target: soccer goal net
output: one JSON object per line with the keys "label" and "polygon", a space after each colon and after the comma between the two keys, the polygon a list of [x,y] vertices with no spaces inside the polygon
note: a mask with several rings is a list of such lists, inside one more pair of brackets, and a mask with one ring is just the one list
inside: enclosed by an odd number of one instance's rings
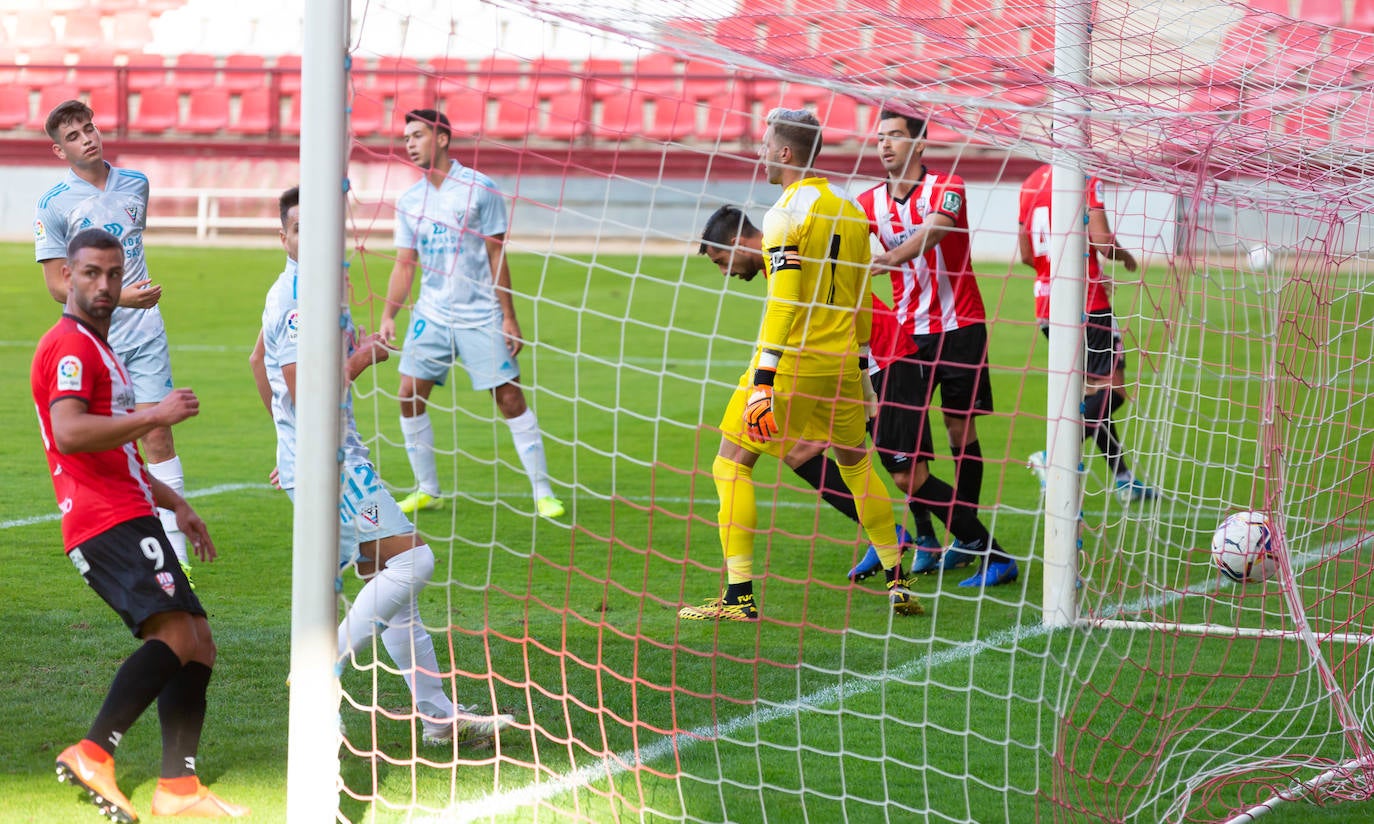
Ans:
{"label": "soccer goal net", "polygon": [[[1367,800],[1373,791],[1370,532],[1374,415],[1369,403],[1374,330],[1370,167],[1374,8],[1362,1],[1309,4],[1203,0],[953,1],[508,2],[490,6],[376,2],[357,9],[350,57],[352,314],[370,330],[385,317],[393,272],[443,245],[502,230],[520,336],[518,403],[464,368],[499,356],[469,348],[428,394],[424,426],[402,416],[400,353],[353,386],[359,423],[377,469],[399,500],[425,490],[412,517],[438,561],[419,608],[448,697],[474,713],[510,713],[515,723],[489,746],[425,743],[425,717],[381,643],[344,670],[339,815],[343,820],[528,821],[1246,821],[1280,804]],[[824,126],[817,171],[854,195],[886,179],[875,138],[884,109],[926,119],[925,168],[964,180],[968,243],[986,314],[993,406],[955,460],[946,417],[935,411],[933,473],[965,490],[974,474],[979,516],[1018,565],[1016,578],[983,588],[962,586],[979,564],[911,578],[925,616],[894,616],[879,576],[851,583],[868,540],[788,465],[765,456],[756,467],[755,622],[680,620],[678,610],[726,588],[713,463],[726,403],[752,355],[767,286],[726,277],[698,250],[704,224],[718,206],[736,204],[757,224],[779,195],[757,160],[765,113],[777,106],[812,110]],[[1057,229],[1053,250],[1083,249],[1085,214],[1099,210],[1130,259],[1101,257],[1125,361],[1106,441],[1079,438],[1088,403],[1061,378],[1083,374],[1080,325],[1047,339],[1036,320],[1036,272],[1020,258],[1022,183],[1049,162],[1100,181]],[[425,187],[401,137],[416,108],[446,113],[453,160],[484,175],[457,201]],[[1223,518],[1238,510],[1264,513],[1272,577],[1237,582],[1220,574],[1210,546]],[[395,318],[401,336],[426,319],[416,312],[424,271]],[[1082,258],[1051,262],[1066,282],[1087,280]],[[501,221],[477,223],[478,199],[502,203]],[[899,524],[915,525],[895,486],[888,491]],[[1047,550],[1069,533],[1070,552],[1046,565]],[[1047,499],[1077,517],[1046,519]],[[428,449],[433,473],[411,459]],[[564,513],[539,517],[551,497]]]}

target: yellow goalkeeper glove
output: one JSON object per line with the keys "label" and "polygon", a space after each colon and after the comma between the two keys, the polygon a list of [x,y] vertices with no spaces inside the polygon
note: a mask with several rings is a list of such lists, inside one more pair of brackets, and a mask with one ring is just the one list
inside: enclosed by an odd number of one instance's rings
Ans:
{"label": "yellow goalkeeper glove", "polygon": [[772,369],[758,368],[754,374],[754,386],[743,415],[749,437],[755,442],[764,443],[777,436],[779,430],[774,416],[773,401],[773,384],[776,372]]}

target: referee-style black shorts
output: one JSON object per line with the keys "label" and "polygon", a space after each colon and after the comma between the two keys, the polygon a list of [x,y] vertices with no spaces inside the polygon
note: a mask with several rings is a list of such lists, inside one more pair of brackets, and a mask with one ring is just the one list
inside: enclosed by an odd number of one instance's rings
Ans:
{"label": "referee-style black shorts", "polygon": [[946,414],[961,416],[985,415],[994,411],[988,356],[988,342],[986,325],[980,323],[940,334],[916,335],[912,338],[919,349],[912,359],[930,366],[920,376],[925,384],[914,391],[916,396],[925,398],[933,405],[933,391],[937,386],[940,391],[940,406]]}
{"label": "referee-style black shorts", "polygon": [[[1085,356],[1084,369],[1086,376],[1100,378],[1108,378],[1119,368],[1124,370],[1126,366],[1124,346],[1111,309],[1088,312],[1084,329]],[[1049,327],[1042,324],[1041,329],[1045,336],[1049,338]]]}
{"label": "referee-style black shorts", "polygon": [[933,443],[929,420],[929,396],[924,389],[930,382],[922,375],[930,369],[928,365],[909,359],[899,359],[873,376],[874,389],[880,402],[877,415],[873,422],[872,437],[882,463],[889,473],[907,470],[913,461],[923,460],[929,461],[934,459]]}
{"label": "referee-style black shorts", "polygon": [[141,637],[141,625],[154,614],[179,611],[205,616],[205,611],[189,584],[159,520],[151,515],[124,522],[84,542],[70,551],[68,557],[91,588],[120,616],[136,637]]}

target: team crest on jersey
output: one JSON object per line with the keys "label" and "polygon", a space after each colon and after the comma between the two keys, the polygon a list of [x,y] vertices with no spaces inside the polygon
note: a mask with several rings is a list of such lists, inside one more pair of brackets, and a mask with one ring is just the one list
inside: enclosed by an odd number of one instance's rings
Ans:
{"label": "team crest on jersey", "polygon": [[962,197],[958,192],[950,191],[946,191],[942,198],[941,211],[958,214],[962,208]]}
{"label": "team crest on jersey", "polygon": [[176,588],[175,581],[171,573],[167,571],[163,571],[156,574],[156,580],[166,594],[170,597],[174,596]]}
{"label": "team crest on jersey", "polygon": [[288,339],[293,342],[297,342],[299,331],[299,310],[293,310],[287,315],[286,322],[286,327]]}
{"label": "team crest on jersey", "polygon": [[380,514],[377,505],[373,504],[369,504],[360,511],[359,516],[371,526],[374,527],[378,526],[380,521]]}
{"label": "team crest on jersey", "polygon": [[46,239],[46,228],[44,224],[41,220],[35,220],[33,230],[35,241],[42,241]]}
{"label": "team crest on jersey", "polygon": [[69,355],[60,359],[57,366],[57,389],[64,391],[76,391],[81,388],[82,374],[82,362],[76,355]]}
{"label": "team crest on jersey", "polygon": [[139,221],[140,208],[136,205],[131,205],[124,208],[125,213],[132,224],[137,224]]}

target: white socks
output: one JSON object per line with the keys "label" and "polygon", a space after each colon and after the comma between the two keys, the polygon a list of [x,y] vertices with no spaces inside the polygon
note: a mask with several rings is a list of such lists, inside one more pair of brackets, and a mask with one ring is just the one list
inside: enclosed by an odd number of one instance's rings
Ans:
{"label": "white socks", "polygon": [[451,719],[454,714],[454,707],[443,682],[437,675],[439,667],[432,637],[420,621],[417,600],[413,598],[391,618],[389,625],[382,633],[382,641],[388,653],[410,687],[416,708],[430,720]]}
{"label": "white socks", "polygon": [[417,595],[425,586],[434,572],[435,558],[430,548],[423,544],[392,557],[386,563],[386,567],[376,574],[360,591],[338,629],[338,653],[340,660],[367,647],[380,625],[385,625],[408,604],[413,603]]}
{"label": "white socks", "polygon": [[[184,492],[184,479],[182,466],[179,456],[175,456],[165,462],[145,464],[149,474],[181,496]],[[179,530],[174,513],[170,510],[159,508],[158,515],[171,545],[181,564],[188,565],[187,543],[185,535]]]}
{"label": "white socks", "polygon": [[532,485],[533,495],[536,500],[553,494],[549,479],[542,437],[533,411],[528,408],[520,415],[506,420],[511,432],[515,448]]}
{"label": "white socks", "polygon": [[434,449],[434,433],[427,412],[413,417],[401,417],[400,422],[407,452],[418,489],[433,496],[440,494]]}

